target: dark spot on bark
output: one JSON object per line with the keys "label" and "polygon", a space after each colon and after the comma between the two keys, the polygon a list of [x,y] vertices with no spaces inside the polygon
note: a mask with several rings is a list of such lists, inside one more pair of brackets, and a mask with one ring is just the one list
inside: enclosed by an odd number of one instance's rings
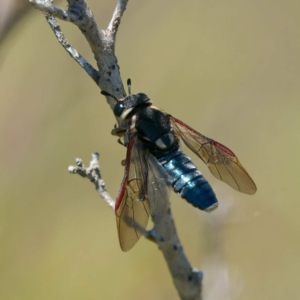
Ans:
{"label": "dark spot on bark", "polygon": [[[78,18],[76,19],[81,20],[83,19],[83,16],[80,10],[77,6],[73,5],[71,5],[68,10],[70,14],[74,15],[74,18]],[[73,23],[75,20],[74,21],[72,17],[71,20]]]}
{"label": "dark spot on bark", "polygon": [[107,75],[111,76],[111,72],[110,71],[106,73],[109,74]]}
{"label": "dark spot on bark", "polygon": [[110,81],[109,77],[107,80],[106,78],[106,82],[110,82]]}
{"label": "dark spot on bark", "polygon": [[115,65],[112,65],[111,68],[112,69],[114,70],[115,69]]}
{"label": "dark spot on bark", "polygon": [[179,247],[177,246],[179,245],[175,244],[173,246],[173,250],[176,251],[177,251]]}
{"label": "dark spot on bark", "polygon": [[76,12],[77,11],[72,8],[69,8],[69,13],[73,14],[78,16],[78,13]]}
{"label": "dark spot on bark", "polygon": [[190,274],[188,277],[188,281],[192,281],[193,279],[193,274]]}
{"label": "dark spot on bark", "polygon": [[162,237],[160,237],[159,240],[160,242],[164,242],[166,240]]}
{"label": "dark spot on bark", "polygon": [[119,88],[117,88],[116,91],[119,92]]}

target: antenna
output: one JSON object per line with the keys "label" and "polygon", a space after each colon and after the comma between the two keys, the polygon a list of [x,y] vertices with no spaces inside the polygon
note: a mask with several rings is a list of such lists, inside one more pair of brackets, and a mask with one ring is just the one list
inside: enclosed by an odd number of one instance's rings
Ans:
{"label": "antenna", "polygon": [[129,77],[127,80],[127,83],[129,95],[131,95],[131,80]]}
{"label": "antenna", "polygon": [[109,93],[105,91],[101,91],[101,94],[107,96],[111,97],[117,101],[118,103],[119,101],[116,97]]}

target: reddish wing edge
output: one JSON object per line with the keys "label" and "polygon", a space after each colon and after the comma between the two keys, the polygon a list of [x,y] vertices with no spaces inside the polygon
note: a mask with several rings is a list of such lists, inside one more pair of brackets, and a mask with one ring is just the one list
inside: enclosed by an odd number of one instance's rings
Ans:
{"label": "reddish wing edge", "polygon": [[172,125],[176,135],[180,137],[188,148],[191,150],[206,164],[213,175],[220,180],[226,183],[234,189],[243,193],[251,195],[255,193],[257,189],[255,184],[234,153],[225,146],[201,134],[178,119],[170,115],[167,115]]}
{"label": "reddish wing edge", "polygon": [[138,142],[137,137],[133,135],[130,139],[127,150],[125,169],[124,177],[121,186],[118,196],[116,200],[115,210],[118,233],[119,240],[121,249],[124,251],[129,251],[137,242],[143,234],[147,226],[150,213],[149,202],[146,196],[145,178],[146,174],[144,168],[144,161],[143,157],[143,152],[139,151]]}
{"label": "reddish wing edge", "polygon": [[132,135],[127,146],[127,151],[124,176],[118,196],[116,200],[115,210],[120,246],[123,251],[129,251],[138,241],[145,231],[150,214],[155,217],[160,217],[169,207],[169,187],[171,181],[167,173],[154,156],[144,149],[142,144],[136,135]]}

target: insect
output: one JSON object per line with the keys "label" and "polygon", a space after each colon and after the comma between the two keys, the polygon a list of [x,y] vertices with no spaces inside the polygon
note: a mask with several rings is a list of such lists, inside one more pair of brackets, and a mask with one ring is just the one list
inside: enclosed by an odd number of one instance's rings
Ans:
{"label": "insect", "polygon": [[127,82],[129,95],[123,99],[118,99],[104,90],[100,93],[115,99],[114,114],[123,122],[121,128],[115,128],[111,133],[120,137],[123,135],[127,149],[124,177],[116,200],[115,209],[120,246],[123,251],[129,251],[144,233],[150,215],[159,216],[161,211],[168,205],[168,195],[169,187],[194,206],[202,210],[209,212],[217,208],[218,202],[214,192],[210,185],[188,156],[184,154],[180,147],[180,140],[204,162],[215,177],[226,183],[236,190],[250,195],[255,193],[257,189],[255,184],[232,151],[223,145],[201,134],[181,121],[153,106],[149,97],[145,93],[131,94],[131,81],[129,78]]}

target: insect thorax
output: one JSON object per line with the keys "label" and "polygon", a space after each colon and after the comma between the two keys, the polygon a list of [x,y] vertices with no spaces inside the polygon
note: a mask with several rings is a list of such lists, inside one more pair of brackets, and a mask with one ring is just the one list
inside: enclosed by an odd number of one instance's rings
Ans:
{"label": "insect thorax", "polygon": [[169,120],[164,113],[157,109],[155,109],[150,106],[139,109],[136,113],[132,118],[132,120],[134,123],[134,127],[139,137],[143,142],[144,145],[149,149],[151,153],[157,157],[164,155],[168,152],[173,150],[178,147],[178,143],[173,133]]}

